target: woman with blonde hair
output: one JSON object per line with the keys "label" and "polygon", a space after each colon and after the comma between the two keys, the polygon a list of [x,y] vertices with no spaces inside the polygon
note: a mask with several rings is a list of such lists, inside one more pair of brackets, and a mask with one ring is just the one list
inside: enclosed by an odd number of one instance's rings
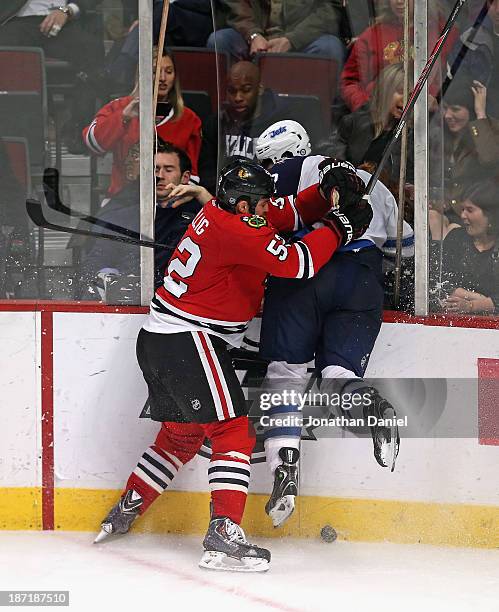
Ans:
{"label": "woman with blonde hair", "polygon": [[[380,73],[369,105],[343,117],[339,124],[337,131],[333,139],[334,156],[339,158],[348,160],[356,166],[366,162],[378,165],[392,131],[400,119],[404,106],[403,102],[404,68],[403,64],[398,63],[389,66]],[[397,181],[400,165],[400,145],[393,152],[386,168],[388,180]],[[413,164],[412,147],[409,145],[408,172],[407,180],[411,183],[413,175]],[[410,139],[412,139],[412,130],[410,130]]]}
{"label": "woman with blonde hair", "polygon": [[[137,144],[139,140],[139,92],[137,79],[134,89],[130,95],[112,101],[104,106],[97,114],[91,124],[83,130],[83,140],[92,153],[102,156],[108,152],[113,152],[113,164],[108,195],[112,196],[119,192],[132,178],[126,174],[127,158],[131,155],[136,155]],[[198,160],[201,147],[201,120],[193,111],[184,105],[178,76],[171,51],[164,47],[161,59],[161,65],[156,116],[156,133],[162,140],[167,141],[186,152],[192,162],[192,177],[196,182],[198,174]],[[157,58],[157,49],[155,49],[153,65],[155,70]]]}

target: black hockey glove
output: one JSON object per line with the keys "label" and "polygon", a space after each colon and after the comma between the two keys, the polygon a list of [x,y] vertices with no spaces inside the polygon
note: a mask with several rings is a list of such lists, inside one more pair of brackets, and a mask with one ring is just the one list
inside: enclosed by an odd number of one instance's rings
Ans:
{"label": "black hockey glove", "polygon": [[367,229],[372,219],[373,215],[372,208],[368,197],[367,196],[354,203],[342,209],[338,208],[332,208],[322,220],[322,222],[340,237],[342,245],[346,245],[363,235]]}
{"label": "black hockey glove", "polygon": [[[338,160],[331,158],[327,158],[318,164],[319,176],[319,186],[322,194],[333,208],[337,206],[342,212],[351,205],[357,204],[365,192],[365,185],[361,178],[357,175],[355,167],[349,162]],[[334,195],[333,190],[338,193],[339,199]],[[334,199],[338,199],[337,203]]]}

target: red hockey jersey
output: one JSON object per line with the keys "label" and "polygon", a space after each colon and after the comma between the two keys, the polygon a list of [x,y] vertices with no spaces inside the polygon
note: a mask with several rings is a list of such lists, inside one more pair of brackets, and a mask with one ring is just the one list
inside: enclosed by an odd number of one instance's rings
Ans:
{"label": "red hockey jersey", "polygon": [[207,203],[192,222],[173,254],[166,271],[164,285],[158,288],[151,303],[150,314],[144,327],[147,331],[164,334],[201,330],[221,337],[234,346],[239,346],[249,321],[258,312],[264,291],[264,285],[267,275],[301,279],[311,277],[325,264],[340,245],[340,237],[325,227],[313,231],[297,242],[290,244],[276,232],[296,230],[301,224],[315,221],[326,213],[330,205],[318,194],[317,186],[313,185],[299,195],[294,202],[292,197],[272,199],[267,219],[258,216],[232,214],[220,208],[215,199]]}
{"label": "red hockey jersey", "polygon": [[[113,162],[110,187],[107,193],[111,196],[119,192],[126,183],[124,163],[130,147],[138,142],[140,134],[139,118],[134,118],[128,123],[123,123],[123,110],[132,100],[132,96],[127,96],[112,101],[101,108],[90,125],[83,129],[83,139],[87,147],[94,153],[98,155],[103,155],[108,152],[113,152]],[[173,144],[186,152],[192,162],[192,174],[195,181],[198,176],[198,162],[201,146],[201,121],[195,113],[185,106],[182,116],[177,119],[173,119],[173,111],[156,126],[157,135],[164,140]]]}

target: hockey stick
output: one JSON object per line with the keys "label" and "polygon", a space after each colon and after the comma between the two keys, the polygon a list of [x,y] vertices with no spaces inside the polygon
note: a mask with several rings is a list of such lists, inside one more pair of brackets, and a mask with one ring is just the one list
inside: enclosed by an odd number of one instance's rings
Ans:
{"label": "hockey stick", "polygon": [[88,230],[63,226],[49,222],[44,215],[41,203],[37,200],[33,199],[27,199],[26,204],[27,214],[36,226],[56,231],[98,238],[103,238],[127,244],[151,248],[171,248],[170,246],[149,240],[138,239],[120,235],[99,233]]}
{"label": "hockey stick", "polygon": [[163,0],[162,14],[158,42],[158,49],[153,92],[153,109],[156,109],[158,99],[160,75],[161,71],[161,64],[160,60],[162,56],[164,47],[168,17],[170,0]]}
{"label": "hockey stick", "polygon": [[[461,40],[461,49],[455,58],[447,76],[441,88],[441,90],[436,97],[439,101],[443,98],[454,76],[457,72],[460,66],[464,60],[477,33],[489,11],[489,0],[485,0],[482,8],[476,18],[471,30],[470,35],[465,42]],[[483,83],[487,86],[489,83]]]}
{"label": "hockey stick", "polygon": [[73,211],[68,207],[62,203],[59,194],[59,173],[57,169],[53,168],[45,168],[43,178],[43,185],[45,197],[48,207],[63,214],[77,218],[90,224],[98,226],[135,239],[140,239],[140,234],[135,231],[98,218],[90,215],[86,215]]}
{"label": "hockey stick", "polygon": [[367,186],[365,194],[367,196],[371,194],[375,186],[396,142],[397,142],[407,122],[408,117],[421,93],[437,60],[462,8],[468,0],[457,0],[457,1],[448,19],[416,84],[402,113],[400,120],[384,150],[382,157],[376,170],[371,177]]}

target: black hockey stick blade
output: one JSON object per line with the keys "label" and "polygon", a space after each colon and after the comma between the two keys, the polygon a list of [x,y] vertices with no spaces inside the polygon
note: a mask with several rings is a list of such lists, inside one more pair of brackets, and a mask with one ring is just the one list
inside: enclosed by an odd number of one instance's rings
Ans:
{"label": "black hockey stick blade", "polygon": [[43,185],[45,197],[48,207],[58,212],[75,217],[90,224],[102,227],[109,230],[135,239],[140,240],[140,234],[135,231],[98,218],[90,215],[86,215],[73,211],[61,201],[59,193],[59,173],[57,169],[53,168],[45,168],[43,178]]}
{"label": "black hockey stick blade", "polygon": [[49,222],[44,215],[41,203],[37,200],[29,199],[25,201],[27,213],[31,220],[36,226],[41,227],[55,231],[63,232],[97,238],[107,239],[123,243],[150,248],[172,248],[167,245],[148,240],[137,239],[125,236],[110,234],[99,233],[79,228],[75,228],[64,226]]}
{"label": "black hockey stick blade", "polygon": [[468,0],[457,0],[453,9],[433,49],[429,58],[418,79],[403,111],[396,127],[392,132],[391,136],[385,148],[381,159],[376,170],[371,177],[366,188],[365,195],[370,195],[375,186],[396,142],[397,142],[407,122],[409,114],[413,109],[433,68],[452,29],[461,10]]}

